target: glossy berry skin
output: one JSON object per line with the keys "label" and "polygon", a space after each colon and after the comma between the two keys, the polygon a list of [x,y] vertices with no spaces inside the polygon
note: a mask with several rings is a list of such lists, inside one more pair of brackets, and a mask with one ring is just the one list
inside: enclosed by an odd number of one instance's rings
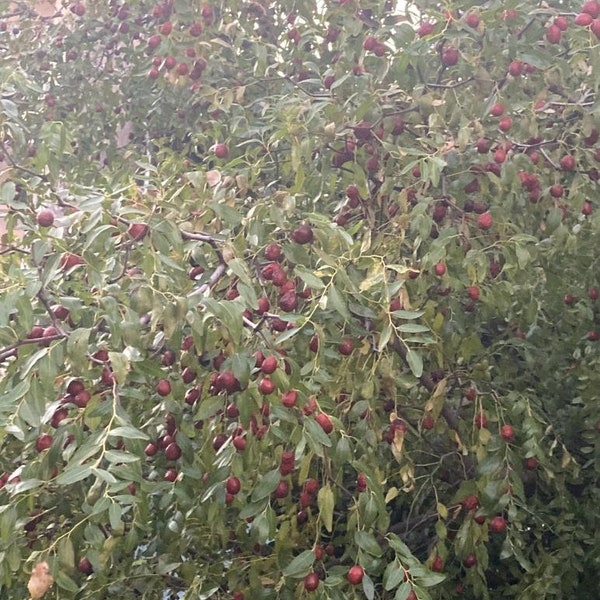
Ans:
{"label": "glossy berry skin", "polygon": [[304,583],[304,587],[306,591],[311,592],[316,590],[319,586],[320,582],[319,578],[317,574],[312,572],[305,576]]}
{"label": "glossy berry skin", "polygon": [[511,424],[506,424],[501,427],[500,433],[502,438],[507,442],[511,443],[514,441],[515,437],[515,433],[513,428]]}
{"label": "glossy berry skin", "polygon": [[232,476],[227,479],[226,484],[226,490],[228,494],[236,495],[241,489],[241,482],[236,476]]}
{"label": "glossy berry skin", "polygon": [[475,555],[471,553],[467,555],[463,561],[463,565],[467,568],[471,568],[477,563],[477,559]]}
{"label": "glossy berry skin", "polygon": [[327,435],[332,432],[334,427],[332,422],[329,416],[324,413],[320,413],[315,416],[315,419],[320,426]]}
{"label": "glossy berry skin", "polygon": [[489,524],[489,530],[493,533],[503,533],[507,530],[507,525],[506,521],[503,516],[499,516],[493,517]]}
{"label": "glossy berry skin", "polygon": [[362,582],[364,575],[364,569],[359,565],[353,565],[349,570],[347,574],[347,580],[353,585],[358,585]]}
{"label": "glossy berry skin", "polygon": [[51,210],[47,209],[43,209],[38,212],[36,216],[36,220],[39,226],[44,228],[51,227],[54,222],[54,214]]}

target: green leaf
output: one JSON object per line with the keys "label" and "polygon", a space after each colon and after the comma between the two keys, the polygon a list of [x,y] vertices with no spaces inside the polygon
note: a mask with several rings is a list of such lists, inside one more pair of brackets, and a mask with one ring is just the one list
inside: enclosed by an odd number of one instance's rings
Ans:
{"label": "green leaf", "polygon": [[386,323],[379,337],[377,348],[377,352],[382,352],[388,344],[392,334],[392,328],[390,324]]}
{"label": "green leaf", "polygon": [[87,354],[89,338],[91,330],[88,328],[79,328],[70,332],[66,346],[67,355],[75,366],[80,370],[87,368],[89,361]]}
{"label": "green leaf", "polygon": [[[410,594],[413,590],[413,587],[410,581],[406,581],[401,584],[396,593],[393,600],[406,600]],[[402,570],[402,572],[404,578],[404,573]],[[421,598],[418,596],[419,600]]]}
{"label": "green leaf", "polygon": [[375,586],[371,578],[365,573],[363,577],[362,582],[363,590],[367,600],[373,600],[375,596]]}
{"label": "green leaf", "polygon": [[402,323],[398,328],[400,332],[407,333],[425,333],[431,330],[426,326],[414,323]]}
{"label": "green leaf", "polygon": [[282,571],[283,576],[288,577],[299,578],[303,577],[309,573],[315,561],[315,554],[313,550],[305,550],[293,559]]}
{"label": "green leaf", "polygon": [[390,591],[398,586],[405,578],[405,571],[397,559],[387,565],[385,570],[383,579],[385,591]]}
{"label": "green leaf", "polygon": [[149,436],[145,433],[131,426],[120,426],[110,430],[109,435],[113,437],[121,437],[125,439],[131,439],[150,440]]}
{"label": "green leaf", "polygon": [[331,533],[333,529],[333,515],[335,502],[333,490],[327,483],[319,489],[317,499],[317,505],[319,509],[319,514],[324,526],[327,531]]}
{"label": "green leaf", "polygon": [[409,367],[411,371],[415,377],[420,378],[423,372],[423,364],[421,355],[412,349],[408,349],[407,354],[407,360]]}
{"label": "green leaf", "polygon": [[57,546],[57,552],[59,563],[62,569],[68,572],[73,572],[75,568],[75,555],[73,543],[70,537],[67,537],[60,540]]}
{"label": "green leaf", "polygon": [[306,270],[300,266],[296,266],[295,270],[295,274],[309,287],[315,290],[324,289],[325,285],[321,279],[316,276],[311,272]]}
{"label": "green leaf", "polygon": [[346,303],[337,289],[333,283],[329,287],[327,293],[327,305],[335,309],[344,319],[349,320],[351,316],[347,307]]}
{"label": "green leaf", "polygon": [[367,532],[363,530],[357,530],[355,533],[354,540],[357,545],[363,550],[373,556],[378,557],[382,556],[383,552],[381,546],[377,541],[372,533]]}
{"label": "green leaf", "polygon": [[128,463],[140,461],[140,457],[127,452],[120,451],[116,450],[107,450],[104,454],[104,458],[108,461],[112,463]]}
{"label": "green leaf", "polygon": [[415,579],[419,585],[426,587],[432,587],[440,584],[446,579],[446,575],[441,573],[437,573],[432,571],[427,571],[425,574],[419,577],[415,577]]}
{"label": "green leaf", "polygon": [[61,570],[57,573],[56,578],[56,583],[58,587],[67,591],[73,594],[77,594],[81,589],[80,585],[68,576],[65,572]]}
{"label": "green leaf", "polygon": [[257,502],[271,495],[275,490],[281,479],[281,475],[278,468],[264,474],[255,488],[254,489],[251,498],[253,502]]}
{"label": "green leaf", "polygon": [[86,478],[92,474],[92,467],[87,465],[71,464],[56,478],[56,483],[59,485],[70,485]]}
{"label": "green leaf", "polygon": [[109,507],[109,519],[110,525],[113,530],[118,530],[121,525],[122,509],[120,505],[113,501]]}
{"label": "green leaf", "polygon": [[117,383],[121,385],[125,383],[128,374],[130,370],[130,363],[128,358],[123,353],[110,351],[109,354],[109,358],[112,370],[115,375]]}
{"label": "green leaf", "polygon": [[317,422],[310,418],[309,418],[304,421],[304,428],[306,433],[310,440],[318,446],[319,445],[327,447],[332,447],[332,442],[329,436],[325,433],[321,427]]}

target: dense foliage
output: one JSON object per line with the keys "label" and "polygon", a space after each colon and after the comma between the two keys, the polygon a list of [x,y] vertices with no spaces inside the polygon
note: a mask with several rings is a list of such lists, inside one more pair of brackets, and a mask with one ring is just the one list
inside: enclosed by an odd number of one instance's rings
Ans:
{"label": "dense foliage", "polygon": [[0,590],[1,597],[112,598],[362,598],[373,599],[597,598],[600,406],[599,214],[597,207],[600,153],[600,3],[512,0],[395,3],[376,0],[230,0],[212,4],[113,0],[106,2],[0,2],[1,202],[6,209],[0,247]]}

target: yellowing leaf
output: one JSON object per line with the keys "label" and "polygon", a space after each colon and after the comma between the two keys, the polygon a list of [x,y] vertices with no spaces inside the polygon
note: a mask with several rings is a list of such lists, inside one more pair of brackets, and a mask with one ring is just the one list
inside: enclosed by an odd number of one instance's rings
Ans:
{"label": "yellowing leaf", "polygon": [[438,502],[437,505],[437,511],[439,515],[442,519],[447,519],[448,515],[448,511],[447,507],[443,504]]}
{"label": "yellowing leaf", "polygon": [[335,501],[333,491],[329,485],[327,485],[320,488],[317,498],[317,504],[319,509],[319,513],[324,526],[328,532],[332,532],[333,526],[333,513]]}

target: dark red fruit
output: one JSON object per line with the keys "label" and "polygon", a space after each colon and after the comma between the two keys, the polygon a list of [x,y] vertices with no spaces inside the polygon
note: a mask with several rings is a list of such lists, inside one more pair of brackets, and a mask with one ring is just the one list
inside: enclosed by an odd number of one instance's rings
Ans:
{"label": "dark red fruit", "polygon": [[181,458],[182,453],[181,449],[175,442],[171,442],[165,449],[165,457],[171,461],[175,461]]}
{"label": "dark red fruit", "polygon": [[503,516],[496,516],[492,518],[489,524],[489,530],[493,533],[504,533],[507,528],[507,522]]}
{"label": "dark red fruit", "polygon": [[469,511],[476,510],[479,506],[479,501],[477,496],[473,494],[468,496],[461,503],[465,510]]}
{"label": "dark red fruit", "polygon": [[319,587],[320,581],[317,573],[312,572],[305,576],[304,583],[304,587],[306,591],[310,592],[314,591]]}
{"label": "dark red fruit", "polygon": [[514,442],[515,437],[515,433],[513,428],[511,424],[506,424],[501,427],[500,434],[503,439],[507,442],[511,443]]}
{"label": "dark red fruit", "polygon": [[297,400],[298,395],[296,390],[290,390],[283,393],[281,397],[282,404],[287,408],[292,408],[296,406]]}
{"label": "dark red fruit", "polygon": [[275,384],[270,378],[266,377],[261,379],[258,385],[258,388],[261,394],[268,395],[274,392],[275,388]]}
{"label": "dark red fruit", "polygon": [[472,553],[467,555],[463,561],[463,566],[464,564],[465,568],[470,568],[474,566],[477,562],[477,558],[476,558],[475,554]]}
{"label": "dark red fruit", "polygon": [[87,557],[82,557],[79,561],[77,567],[77,568],[80,573],[90,576],[93,572],[93,567],[90,561]]}
{"label": "dark red fruit", "polygon": [[229,154],[229,150],[228,146],[224,143],[218,143],[213,146],[213,151],[216,157],[222,159],[223,159],[227,158]]}
{"label": "dark red fruit", "polygon": [[230,476],[226,481],[226,491],[230,494],[234,495],[238,494],[241,489],[241,484],[239,479],[234,476]]}
{"label": "dark red fruit", "polygon": [[351,585],[358,585],[362,582],[364,575],[364,569],[359,565],[353,565],[349,570],[347,574],[347,578]]}
{"label": "dark red fruit", "polygon": [[311,227],[306,224],[302,224],[292,233],[292,237],[293,241],[299,244],[307,244],[312,242],[314,238],[314,235]]}
{"label": "dark red fruit", "polygon": [[171,385],[169,381],[165,379],[160,379],[162,380],[159,380],[156,386],[156,390],[158,394],[159,395],[163,397],[168,396],[171,392]]}
{"label": "dark red fruit", "polygon": [[481,230],[486,231],[491,228],[493,224],[493,220],[491,215],[489,212],[485,212],[480,214],[477,220],[477,225]]}
{"label": "dark red fruit", "polygon": [[148,233],[149,229],[148,225],[141,223],[133,223],[128,227],[127,232],[128,234],[133,240],[138,241],[142,240]]}
{"label": "dark red fruit", "polygon": [[315,417],[315,419],[320,426],[326,434],[330,434],[333,430],[334,427],[330,417],[324,413],[318,413]]}
{"label": "dark red fruit", "polygon": [[281,480],[277,486],[274,492],[274,497],[278,499],[282,499],[286,498],[289,494],[289,483],[285,480]]}
{"label": "dark red fruit", "polygon": [[41,434],[36,440],[35,447],[37,452],[40,453],[44,451],[49,449],[52,445],[53,439],[52,435],[48,434]]}
{"label": "dark red fruit", "polygon": [[36,218],[37,223],[41,227],[51,227],[54,222],[54,214],[51,210],[47,209],[42,209],[37,213]]}
{"label": "dark red fruit", "polygon": [[353,343],[351,339],[346,337],[342,341],[338,346],[338,352],[344,356],[349,356],[352,352],[354,347]]}

